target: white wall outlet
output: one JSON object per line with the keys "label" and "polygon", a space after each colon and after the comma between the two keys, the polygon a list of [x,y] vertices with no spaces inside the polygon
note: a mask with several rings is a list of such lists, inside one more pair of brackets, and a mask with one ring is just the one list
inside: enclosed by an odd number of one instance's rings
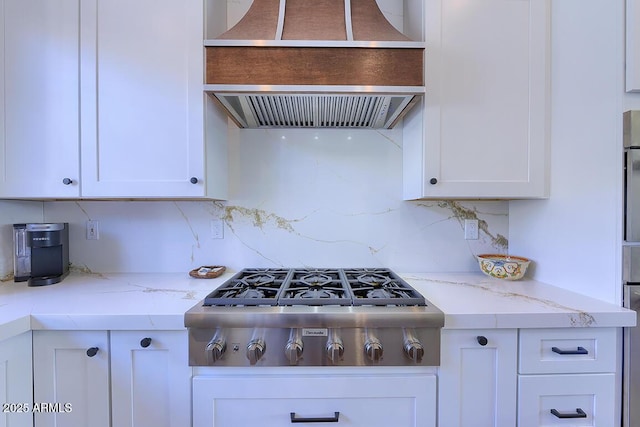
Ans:
{"label": "white wall outlet", "polygon": [[224,226],[223,228],[224,223],[222,219],[218,219],[214,220],[211,220],[210,224],[211,230],[211,238],[214,239],[223,239],[224,237]]}
{"label": "white wall outlet", "polygon": [[475,240],[479,239],[479,227],[477,219],[466,219],[464,222],[464,238],[467,240]]}
{"label": "white wall outlet", "polygon": [[99,234],[98,221],[96,220],[88,220],[86,223],[86,239],[89,240],[98,240],[99,238]]}

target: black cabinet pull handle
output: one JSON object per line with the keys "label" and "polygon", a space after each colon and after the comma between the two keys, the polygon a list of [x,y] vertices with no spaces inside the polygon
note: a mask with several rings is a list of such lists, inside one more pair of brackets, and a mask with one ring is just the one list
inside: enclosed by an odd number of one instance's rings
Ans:
{"label": "black cabinet pull handle", "polygon": [[73,181],[69,178],[64,178],[62,182],[63,182],[64,185],[69,185],[73,183]]}
{"label": "black cabinet pull handle", "polygon": [[555,409],[551,409],[550,412],[555,416],[558,418],[564,419],[569,418],[587,418],[587,414],[580,408],[577,408],[575,413],[567,413],[559,412],[559,411]]}
{"label": "black cabinet pull handle", "polygon": [[477,336],[477,340],[478,344],[482,346],[486,346],[488,343],[488,339],[484,336]]}
{"label": "black cabinet pull handle", "polygon": [[89,357],[93,357],[98,353],[99,349],[98,347],[92,347],[88,349],[87,348],[86,355]]}
{"label": "black cabinet pull handle", "polygon": [[291,423],[314,423],[335,422],[339,422],[339,418],[340,412],[334,412],[334,416],[325,418],[321,417],[320,418],[314,417],[307,418],[305,417],[297,417],[294,411],[290,413]]}
{"label": "black cabinet pull handle", "polygon": [[555,353],[562,355],[587,355],[588,351],[583,347],[578,346],[576,350],[564,350],[560,349],[557,347],[552,347],[552,351]]}
{"label": "black cabinet pull handle", "polygon": [[140,345],[142,348],[146,348],[149,347],[152,341],[152,339],[148,337],[144,338],[140,341]]}
{"label": "black cabinet pull handle", "polygon": [[194,177],[191,177],[190,179],[190,183],[195,184],[199,183],[198,182],[198,178]]}
{"label": "black cabinet pull handle", "polygon": [[431,185],[433,185],[437,184],[438,180],[435,178],[431,178],[429,182],[430,182]]}

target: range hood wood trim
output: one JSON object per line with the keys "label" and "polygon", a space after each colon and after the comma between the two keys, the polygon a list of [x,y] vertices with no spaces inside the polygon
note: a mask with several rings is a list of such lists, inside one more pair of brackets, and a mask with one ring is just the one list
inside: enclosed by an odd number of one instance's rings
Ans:
{"label": "range hood wood trim", "polygon": [[382,86],[424,86],[424,49],[410,49],[371,48],[361,49],[335,47],[321,48],[241,47],[229,46],[206,47],[206,84],[240,85],[249,83],[255,85],[333,85]]}

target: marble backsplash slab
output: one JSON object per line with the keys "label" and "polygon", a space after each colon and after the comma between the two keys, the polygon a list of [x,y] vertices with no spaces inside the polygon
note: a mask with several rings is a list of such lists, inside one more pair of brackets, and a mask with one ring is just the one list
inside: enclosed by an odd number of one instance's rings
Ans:
{"label": "marble backsplash slab", "polygon": [[[220,264],[234,270],[249,267],[347,267],[382,266],[405,272],[432,272],[477,271],[477,263],[473,255],[486,252],[506,253],[508,246],[508,201],[402,201],[402,129],[388,131],[306,130],[234,130],[230,131],[229,160],[230,198],[226,201],[75,201],[29,202],[30,210],[24,207],[26,202],[0,201],[0,277],[9,278],[12,268],[10,223],[23,220],[19,213],[24,212],[28,221],[34,221],[33,204],[45,222],[70,222],[70,256],[73,268],[96,273],[129,272],[185,272],[202,265]],[[479,219],[480,240],[464,240],[463,219]],[[90,219],[99,221],[99,240],[87,240],[85,222]],[[212,238],[212,223],[222,224],[223,239]]]}

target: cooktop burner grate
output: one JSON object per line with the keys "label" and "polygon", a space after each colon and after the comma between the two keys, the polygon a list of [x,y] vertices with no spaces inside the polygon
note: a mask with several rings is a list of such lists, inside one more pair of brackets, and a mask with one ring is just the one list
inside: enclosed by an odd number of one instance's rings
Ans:
{"label": "cooktop burner grate", "polygon": [[377,268],[358,268],[356,269],[246,269],[242,270],[207,296],[204,301],[205,306],[292,306],[296,305],[317,306],[323,305],[356,306],[368,305],[381,306],[426,306],[424,297],[389,269]]}

